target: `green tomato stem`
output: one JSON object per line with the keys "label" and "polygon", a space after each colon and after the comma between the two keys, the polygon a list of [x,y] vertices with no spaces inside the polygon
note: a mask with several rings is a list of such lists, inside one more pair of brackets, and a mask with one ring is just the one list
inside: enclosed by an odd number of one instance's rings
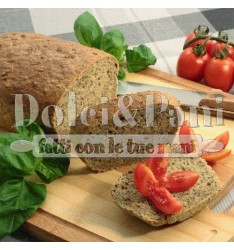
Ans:
{"label": "green tomato stem", "polygon": [[227,44],[228,42],[230,46],[234,47],[234,43],[230,42],[227,41],[227,40],[216,37],[212,37],[211,35],[211,37],[206,35],[199,35],[193,39],[189,41],[183,46],[183,50],[187,48],[193,43],[201,39],[205,39],[209,38],[209,40],[214,40],[220,42],[225,43]]}

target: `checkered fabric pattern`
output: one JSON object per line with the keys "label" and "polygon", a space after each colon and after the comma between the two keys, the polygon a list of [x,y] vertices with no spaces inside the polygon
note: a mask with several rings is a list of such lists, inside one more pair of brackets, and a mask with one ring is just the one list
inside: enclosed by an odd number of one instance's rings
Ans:
{"label": "checkered fabric pattern", "polygon": [[[157,62],[155,68],[175,75],[176,64],[178,56],[181,52],[186,35],[199,25],[207,25],[210,29],[211,34],[223,30],[228,31],[230,38],[234,38],[234,9],[196,9],[191,9],[0,9],[0,33],[21,31],[30,32],[35,32],[62,38],[67,40],[76,41],[73,31],[73,24],[78,15],[88,10],[95,16],[102,28],[106,31],[113,29],[119,29],[125,34],[126,42],[131,47],[141,44],[145,44],[151,48],[153,52],[157,57]],[[224,211],[234,205],[234,188],[221,203],[217,204],[214,208],[215,211]],[[17,241],[17,238],[8,238],[3,241]],[[28,240],[28,238],[22,238],[22,235],[17,233],[17,236],[23,240]]]}

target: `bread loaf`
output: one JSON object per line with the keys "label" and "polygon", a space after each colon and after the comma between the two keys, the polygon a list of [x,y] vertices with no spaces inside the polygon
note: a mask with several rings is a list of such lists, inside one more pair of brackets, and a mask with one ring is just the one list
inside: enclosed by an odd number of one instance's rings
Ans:
{"label": "bread loaf", "polygon": [[[177,109],[179,106],[179,102],[171,95],[167,93],[156,91],[146,91],[127,95],[133,97],[133,103],[128,108],[129,112],[133,113],[137,110],[136,116],[133,118],[136,120],[137,124],[133,127],[129,124],[123,127],[116,126],[113,122],[113,116],[119,110],[118,101],[120,97],[110,100],[105,104],[101,104],[92,107],[96,113],[95,117],[89,116],[88,120],[89,126],[86,126],[80,123],[81,117],[76,118],[79,125],[71,130],[71,134],[94,134],[98,135],[102,134],[107,135],[119,135],[126,134],[135,135],[139,134],[144,135],[151,134],[155,135],[160,134],[175,134],[178,129],[178,121],[179,119]],[[142,161],[142,158],[124,157],[113,158],[109,157],[101,158],[97,157],[80,158],[93,170],[99,172],[107,171],[130,163]],[[154,96],[153,102],[154,110],[154,120],[150,127],[146,127],[146,98],[148,94]],[[105,107],[108,111],[108,125],[102,125],[102,111]],[[161,112],[161,109],[163,100],[159,95],[165,96],[168,101],[168,106],[165,111]],[[174,117],[175,126],[171,125],[169,120]],[[124,99],[125,105],[128,106],[128,100]],[[173,115],[169,116],[169,110],[172,110]],[[124,120],[125,119],[120,113],[120,119]]]}
{"label": "bread loaf", "polygon": [[182,211],[174,215],[167,216],[154,207],[147,198],[143,197],[135,188],[133,177],[133,171],[123,174],[113,186],[112,191],[112,195],[116,203],[123,209],[140,219],[153,226],[161,226],[167,224],[171,224],[186,220],[199,212],[208,205],[211,200],[220,190],[220,182],[217,176],[210,166],[201,158],[170,158],[169,161],[168,173],[170,173],[185,170],[191,170],[197,172],[200,176],[198,181],[193,188],[185,192],[175,193],[172,195],[185,207]]}
{"label": "bread loaf", "polygon": [[[63,124],[56,129],[56,132],[63,134],[68,134],[70,130],[67,120],[67,105],[68,91],[72,91],[76,92],[77,99],[76,106],[78,115],[84,107],[100,103],[101,96],[106,96],[111,99],[117,95],[117,80],[118,64],[116,59],[111,55],[99,50],[83,46],[73,42],[69,42],[61,39],[50,37],[44,35],[31,33],[10,33],[0,35],[0,115],[1,119],[0,126],[9,130],[15,122],[15,111],[14,94],[30,94],[37,100],[39,107],[40,115],[44,108],[50,105],[56,105],[62,108],[64,112],[64,119]],[[28,118],[29,112],[28,100],[24,100],[25,116],[24,118]],[[51,117],[51,121],[56,127],[54,112],[50,110]]]}

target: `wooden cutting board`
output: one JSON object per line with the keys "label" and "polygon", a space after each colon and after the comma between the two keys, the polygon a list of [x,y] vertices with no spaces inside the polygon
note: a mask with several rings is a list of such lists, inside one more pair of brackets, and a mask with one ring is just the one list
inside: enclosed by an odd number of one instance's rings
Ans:
{"label": "wooden cutting board", "polygon": [[[129,215],[118,207],[113,201],[110,194],[110,190],[113,182],[117,180],[124,170],[114,171],[98,174],[93,173],[78,159],[72,159],[71,166],[68,175],[48,185],[48,196],[43,206],[23,225],[23,229],[33,236],[44,241],[230,241],[234,240],[234,208],[227,212],[223,213],[216,213],[207,208],[195,216],[181,223],[156,229]],[[208,93],[211,88],[152,69],[148,69],[138,74],[128,74],[128,80],[145,83],[191,90],[198,90]],[[223,186],[223,190],[214,202],[217,202],[227,191],[234,181],[234,155],[231,156],[216,164],[214,168],[220,178]],[[213,127],[202,127],[202,121],[203,118],[200,114],[199,120],[200,127],[195,130],[207,139],[212,139],[217,135],[229,129],[231,135],[229,148],[234,148],[234,120],[225,119],[225,126],[215,126],[215,117],[212,117]]]}

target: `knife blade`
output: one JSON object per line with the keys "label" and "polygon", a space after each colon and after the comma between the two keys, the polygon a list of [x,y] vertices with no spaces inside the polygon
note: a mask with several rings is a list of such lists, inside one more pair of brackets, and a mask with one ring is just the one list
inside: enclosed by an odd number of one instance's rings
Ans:
{"label": "knife blade", "polygon": [[[168,87],[154,85],[134,82],[126,81],[119,81],[118,88],[118,94],[122,95],[127,94],[143,91],[152,90],[168,92],[178,99],[181,103],[181,106],[183,109],[188,111],[192,107],[196,107],[198,112],[202,114],[205,110],[209,109],[212,115],[217,116],[217,108],[223,108],[223,117],[230,118],[234,119],[234,95],[228,94],[221,91],[217,92],[214,88],[214,93],[218,93],[218,95],[224,95],[223,103],[219,104],[216,103],[215,98],[210,99],[210,94],[207,95],[207,93],[196,91],[190,91],[181,89],[177,89]],[[224,100],[228,97],[228,101]],[[210,108],[205,108],[207,106]]]}
{"label": "knife blade", "polygon": [[137,92],[151,90],[162,91],[167,92],[171,94],[181,101],[182,104],[189,106],[198,106],[200,101],[208,94],[202,92],[190,91],[180,89],[176,89],[167,87],[152,85],[139,83],[126,81],[127,82],[119,81],[118,88],[118,93],[123,95],[124,94],[134,93]]}

